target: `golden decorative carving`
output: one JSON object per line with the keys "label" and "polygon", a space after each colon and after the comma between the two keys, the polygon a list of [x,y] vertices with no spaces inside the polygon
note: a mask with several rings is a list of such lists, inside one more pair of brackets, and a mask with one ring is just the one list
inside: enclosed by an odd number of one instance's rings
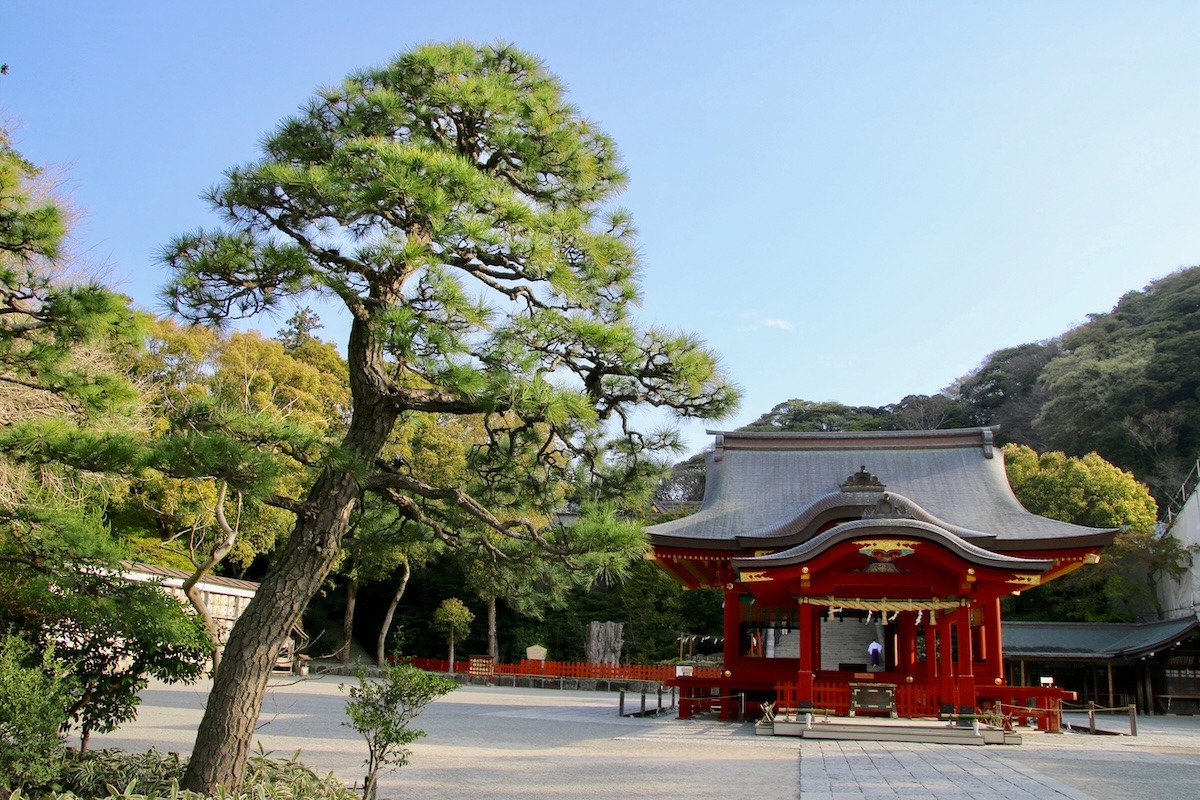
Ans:
{"label": "golden decorative carving", "polygon": [[918,542],[912,540],[890,539],[876,539],[872,540],[860,540],[853,542],[858,548],[859,552],[872,558],[878,562],[890,562],[897,558],[911,555],[917,548]]}

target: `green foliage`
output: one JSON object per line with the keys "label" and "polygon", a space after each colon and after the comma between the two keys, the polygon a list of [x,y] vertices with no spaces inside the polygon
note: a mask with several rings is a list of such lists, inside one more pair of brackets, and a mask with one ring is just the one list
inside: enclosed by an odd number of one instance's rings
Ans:
{"label": "green foliage", "polygon": [[13,149],[8,132],[0,127],[0,265],[10,260],[27,262],[37,257],[53,258],[57,256],[65,230],[63,214],[58,204],[52,200],[38,198],[30,190],[30,182],[37,178],[40,171]]}
{"label": "green foliage", "polygon": [[957,399],[967,404],[980,424],[1000,424],[1002,440],[1020,442],[1041,449],[1058,449],[1077,457],[1093,451],[1147,483],[1161,504],[1171,499],[1200,450],[1200,267],[1180,270],[1123,296],[1110,312],[1092,315],[1089,321],[1051,341],[998,351],[975,373],[959,381]]}
{"label": "green foliage", "polygon": [[443,601],[434,613],[434,626],[446,636],[450,644],[451,659],[453,662],[454,642],[463,639],[469,634],[474,615],[460,599],[452,597]]}
{"label": "green foliage", "polygon": [[1004,450],[1006,468],[1010,484],[1018,498],[1027,509],[1042,516],[1092,527],[1109,528],[1123,527],[1141,531],[1152,530],[1157,519],[1157,505],[1145,486],[1139,483],[1133,475],[1112,465],[1093,452],[1081,458],[1069,457],[1060,452],[1037,454],[1030,448],[1022,445],[1009,445]]}
{"label": "green foliage", "polygon": [[[141,754],[110,750],[69,753],[55,782],[60,788],[44,795],[45,800],[116,800],[121,797],[139,800],[203,800],[206,796],[178,789],[187,762],[174,753],[164,754],[154,750]],[[208,797],[223,800],[353,800],[358,796],[330,775],[318,775],[298,760],[299,753],[280,761],[267,752],[258,752],[249,759],[243,788],[235,793],[220,789]]]}
{"label": "green foliage", "polygon": [[1177,577],[1190,565],[1192,554],[1173,537],[1156,531],[1157,506],[1147,487],[1094,453],[1081,458],[1069,457],[1058,451],[1039,455],[1026,446],[1008,444],[1005,448],[1006,469],[1015,494],[1027,509],[1043,516],[1093,527],[1120,529],[1112,545],[1102,551],[1100,565],[1086,566],[1048,584],[1029,590],[1009,602],[1007,618],[1018,619],[1097,622],[1130,621],[1136,618],[1161,616],[1155,585],[1164,577]]}
{"label": "green foliage", "polygon": [[516,619],[507,622],[513,644],[508,659],[515,660],[523,657],[525,647],[536,644],[548,647],[554,660],[584,661],[587,624],[593,621],[619,621],[623,623],[623,659],[628,663],[649,664],[678,659],[680,647],[678,637],[683,634],[711,637],[706,647],[702,640],[695,653],[721,652],[718,641],[723,629],[721,591],[705,589],[686,591],[651,561],[640,559],[630,564],[628,574],[620,581],[611,585],[597,584],[584,591],[574,590],[565,599],[563,606],[544,620]]}
{"label": "green foliage", "polygon": [[[58,203],[34,184],[39,171],[12,149],[7,132],[0,128],[0,403],[20,411],[0,413],[0,422],[41,409],[77,415],[93,414],[127,406],[136,395],[129,383],[106,363],[103,348],[137,345],[145,319],[128,308],[128,300],[94,283],[74,284],[59,279],[56,262],[65,230],[64,215]],[[82,352],[83,345],[96,346],[97,352]]]}
{"label": "green foliage", "polygon": [[895,428],[887,408],[853,407],[834,402],[814,402],[802,400],[790,400],[779,404],[758,419],[741,429],[748,431],[788,431],[805,432],[862,431],[891,430]]}
{"label": "green foliage", "polygon": [[655,519],[656,523],[681,515],[691,508],[685,507],[685,512],[677,513],[675,504],[698,504],[703,500],[705,487],[706,467],[706,455],[702,452],[674,465],[668,475],[661,480],[654,490],[654,501],[659,507],[661,517]]}
{"label": "green foliage", "polygon": [[69,704],[70,682],[63,664],[56,659],[53,648],[46,648],[39,657],[34,647],[20,637],[7,633],[0,640],[0,788],[14,788],[46,785],[58,776],[64,756],[63,737],[60,731],[67,721],[66,709]]}
{"label": "green foliage", "polygon": [[69,698],[63,712],[80,727],[84,745],[93,731],[106,732],[135,717],[138,696],[150,677],[170,682],[195,680],[202,674],[212,647],[199,622],[157,586],[132,582],[113,574],[113,567],[75,555],[74,559],[62,563],[32,548],[28,540],[6,560],[0,560],[0,622],[40,647],[51,647],[70,670]]}
{"label": "green foliage", "polygon": [[399,768],[407,764],[411,752],[407,746],[425,733],[408,726],[430,702],[458,687],[454,681],[418,669],[406,664],[396,664],[385,667],[380,680],[368,679],[361,671],[358,675],[358,685],[349,687],[350,700],[346,703],[346,712],[350,721],[343,724],[353,728],[365,738],[368,746],[368,757],[365,761],[368,771],[364,789],[364,800],[373,800],[376,794],[378,772],[385,767]]}
{"label": "green foliage", "polygon": [[1042,443],[1033,426],[1033,421],[1039,412],[1047,394],[1039,378],[1048,362],[1062,351],[1059,343],[1054,340],[1001,349],[990,354],[974,372],[958,380],[955,386],[954,399],[972,425],[999,426],[998,436],[1002,443],[1017,442],[1036,447]]}

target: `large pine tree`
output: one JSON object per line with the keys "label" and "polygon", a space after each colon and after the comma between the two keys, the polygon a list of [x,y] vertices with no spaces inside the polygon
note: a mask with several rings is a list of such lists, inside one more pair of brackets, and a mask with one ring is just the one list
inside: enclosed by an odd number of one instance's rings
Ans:
{"label": "large pine tree", "polygon": [[[364,490],[393,502],[408,518],[435,529],[469,518],[500,536],[530,541],[568,561],[583,555],[568,533],[525,517],[510,517],[505,497],[561,502],[570,484],[591,497],[609,496],[655,472],[651,455],[676,443],[672,434],[638,432],[632,411],[645,403],[693,416],[718,416],[730,410],[737,393],[720,375],[714,358],[692,336],[636,327],[629,312],[639,298],[633,227],[626,213],[606,206],[627,180],[612,142],[564,101],[561,84],[534,58],[505,45],[481,47],[462,44],[422,46],[377,69],[355,74],[337,88],[323,91],[265,141],[261,160],[232,170],[210,198],[228,225],[179,238],[164,257],[176,274],[166,293],[176,310],[189,319],[214,323],[275,308],[286,298],[309,292],[343,303],[351,324],[346,352],[353,405],[346,433],[293,503],[296,526],[230,638],[197,738],[185,785],[195,790],[237,786],[276,651],[333,564],[350,515]],[[477,489],[428,483],[413,475],[402,459],[379,457],[390,435],[413,413],[484,416],[486,436],[470,457]]]}

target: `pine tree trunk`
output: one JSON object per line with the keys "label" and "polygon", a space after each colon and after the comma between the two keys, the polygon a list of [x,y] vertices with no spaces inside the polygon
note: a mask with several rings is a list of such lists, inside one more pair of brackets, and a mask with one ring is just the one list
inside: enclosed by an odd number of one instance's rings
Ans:
{"label": "pine tree trunk", "polygon": [[376,648],[376,661],[381,666],[386,665],[386,652],[385,647],[388,634],[393,621],[395,612],[404,593],[411,574],[410,566],[406,558],[403,567],[401,581],[394,593],[381,626]]}
{"label": "pine tree trunk", "polygon": [[[289,539],[271,565],[257,592],[230,632],[224,657],[215,678],[181,788],[209,795],[220,785],[231,791],[240,788],[246,760],[276,656],[337,559],[353,508],[360,494],[359,471],[343,462],[324,468],[306,497],[307,513],[300,514]],[[397,413],[385,400],[386,376],[380,342],[370,335],[368,322],[354,320],[347,352],[354,411],[342,448],[344,456],[356,456],[359,464],[372,464],[395,425]]]}
{"label": "pine tree trunk", "polygon": [[353,637],[353,622],[355,610],[358,585],[357,576],[352,576],[347,587],[346,605],[343,617],[342,634],[343,641],[338,654],[340,664],[348,666],[351,661],[351,644]]}

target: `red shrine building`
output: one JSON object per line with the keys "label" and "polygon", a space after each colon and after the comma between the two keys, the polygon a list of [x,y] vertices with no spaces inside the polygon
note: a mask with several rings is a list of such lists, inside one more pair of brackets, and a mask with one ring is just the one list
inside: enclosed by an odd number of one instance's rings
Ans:
{"label": "red shrine building", "polygon": [[737,713],[728,698],[843,714],[889,712],[894,716],[970,715],[1005,704],[1054,708],[1067,693],[1055,686],[1013,686],[1006,682],[1001,631],[1001,599],[1098,561],[1097,551],[1111,541],[1116,531],[1089,528],[1036,516],[1020,506],[1007,481],[1002,451],[994,447],[990,428],[949,430],[853,433],[719,433],[707,460],[705,497],[696,514],[649,527],[654,560],[686,588],[713,587],[724,591],[724,664],[716,677],[679,676],[681,718],[719,706],[725,718]]}

